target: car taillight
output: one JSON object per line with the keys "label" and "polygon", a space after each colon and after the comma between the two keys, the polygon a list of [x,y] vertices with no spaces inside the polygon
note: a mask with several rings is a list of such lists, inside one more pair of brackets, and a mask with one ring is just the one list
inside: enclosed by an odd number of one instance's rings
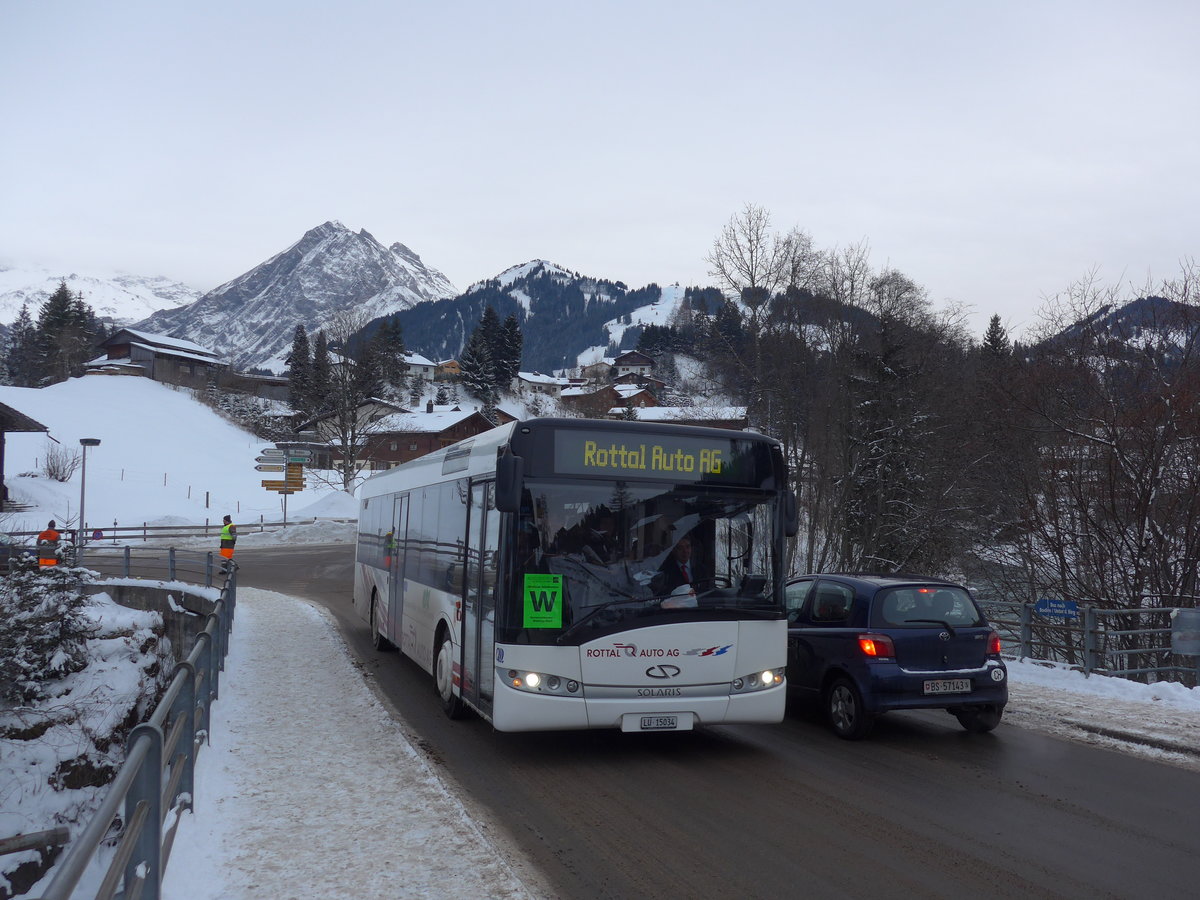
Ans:
{"label": "car taillight", "polygon": [[892,639],[886,635],[874,634],[863,634],[858,637],[859,647],[865,656],[876,658],[890,658],[895,656],[895,649]]}
{"label": "car taillight", "polygon": [[1002,651],[1000,635],[994,630],[990,634],[988,644],[988,655],[999,656]]}

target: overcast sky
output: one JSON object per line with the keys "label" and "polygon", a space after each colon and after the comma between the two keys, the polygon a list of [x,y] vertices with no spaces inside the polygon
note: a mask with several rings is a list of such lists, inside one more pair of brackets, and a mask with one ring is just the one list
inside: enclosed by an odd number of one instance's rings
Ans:
{"label": "overcast sky", "polygon": [[626,284],[708,283],[704,259],[721,227],[748,202],[769,209],[775,229],[803,228],[821,249],[868,241],[874,265],[896,267],[927,288],[935,304],[968,303],[982,324],[995,311],[1016,332],[1031,324],[1044,300],[1097,267],[1106,283],[1169,277],[1196,251],[1200,229],[1199,4],[1192,2],[704,2],[355,2],[0,1],[0,128],[0,261],[171,276],[206,291],[242,274],[330,218],[407,245],[461,288],[534,257]]}

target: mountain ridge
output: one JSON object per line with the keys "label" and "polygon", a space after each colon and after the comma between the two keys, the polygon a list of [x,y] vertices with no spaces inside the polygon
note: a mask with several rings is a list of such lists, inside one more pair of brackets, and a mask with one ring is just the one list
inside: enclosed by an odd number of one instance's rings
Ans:
{"label": "mountain ridge", "polygon": [[457,294],[457,290],[441,272],[426,265],[414,251],[398,242],[386,248],[364,229],[354,233],[339,222],[331,220],[306,232],[300,240],[238,277],[206,293],[189,306],[159,311],[133,325],[148,331],[184,337],[204,345],[242,369],[257,367],[282,371],[298,324],[314,335],[347,308],[359,311],[369,320],[423,302]]}

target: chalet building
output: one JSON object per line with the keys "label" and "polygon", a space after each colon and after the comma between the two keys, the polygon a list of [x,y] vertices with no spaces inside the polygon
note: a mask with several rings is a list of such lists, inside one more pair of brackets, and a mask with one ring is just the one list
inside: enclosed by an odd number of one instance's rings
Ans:
{"label": "chalet building", "polygon": [[518,372],[511,385],[513,391],[518,391],[523,389],[533,393],[545,395],[556,398],[560,397],[563,391],[571,387],[573,383],[571,379],[546,375],[536,372]]}
{"label": "chalet building", "polygon": [[459,362],[454,359],[446,359],[437,363],[435,378],[438,380],[454,380],[461,377],[461,368]]}
{"label": "chalet building", "polygon": [[386,469],[417,458],[456,442],[487,431],[495,426],[477,410],[463,410],[458,406],[436,405],[429,401],[423,411],[407,411],[391,413],[374,423],[371,434],[365,438],[365,455],[372,469]]}
{"label": "chalet building", "polygon": [[616,357],[612,362],[612,378],[616,379],[626,375],[632,374],[640,376],[647,376],[652,374],[654,367],[654,360],[642,352],[634,350],[623,353]]}
{"label": "chalet building", "polygon": [[647,388],[651,390],[656,394],[661,394],[665,389],[667,385],[666,381],[651,375],[642,375],[634,373],[628,373],[614,379],[613,383],[619,385],[635,385]]}
{"label": "chalet building", "polygon": [[187,340],[122,327],[99,346],[106,354],[86,364],[86,374],[133,375],[147,377],[160,382],[198,388],[204,388],[213,376],[228,369],[228,363],[217,358],[214,352]]}
{"label": "chalet building", "polygon": [[427,381],[433,381],[438,373],[440,365],[419,354],[407,351],[404,355],[404,360],[408,367],[408,375],[416,376]]}
{"label": "chalet building", "polygon": [[579,379],[585,383],[603,383],[612,380],[614,359],[610,358],[604,358],[598,361],[581,367],[580,373],[583,378]]}
{"label": "chalet building", "polygon": [[290,383],[287,376],[252,374],[227,370],[218,377],[218,385],[223,390],[234,391],[263,399],[287,404],[290,400]]}
{"label": "chalet building", "polygon": [[560,396],[560,402],[585,415],[598,418],[605,417],[610,409],[617,407],[623,410],[630,405],[636,408],[652,407],[657,405],[657,399],[651,391],[636,385],[606,385],[598,387],[581,387],[564,389]]}
{"label": "chalet building", "polygon": [[522,417],[508,410],[498,406],[494,408],[495,413],[494,417],[495,425],[498,426],[504,425],[518,420]]}

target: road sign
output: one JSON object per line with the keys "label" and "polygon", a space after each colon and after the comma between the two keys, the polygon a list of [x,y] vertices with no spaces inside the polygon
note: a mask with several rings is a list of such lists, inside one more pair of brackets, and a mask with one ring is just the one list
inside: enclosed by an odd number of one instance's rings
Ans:
{"label": "road sign", "polygon": [[290,464],[297,464],[302,465],[308,463],[312,457],[306,456],[300,457],[302,456],[289,455],[286,461]]}
{"label": "road sign", "polygon": [[302,459],[309,459],[312,455],[312,451],[304,448],[285,448],[284,452],[290,457],[298,457]]}
{"label": "road sign", "polygon": [[287,455],[286,451],[279,448],[272,447],[270,448],[263,448],[261,451],[261,455],[269,457],[282,457]]}
{"label": "road sign", "polygon": [[1035,611],[1044,617],[1050,619],[1066,620],[1079,618],[1077,601],[1046,597],[1042,597],[1035,603]]}
{"label": "road sign", "polygon": [[268,472],[281,472],[285,471],[285,467],[280,464],[269,464],[267,465],[256,465],[255,468],[257,471]]}
{"label": "road sign", "polygon": [[260,463],[283,466],[286,462],[286,457],[258,456],[255,460],[256,462]]}

